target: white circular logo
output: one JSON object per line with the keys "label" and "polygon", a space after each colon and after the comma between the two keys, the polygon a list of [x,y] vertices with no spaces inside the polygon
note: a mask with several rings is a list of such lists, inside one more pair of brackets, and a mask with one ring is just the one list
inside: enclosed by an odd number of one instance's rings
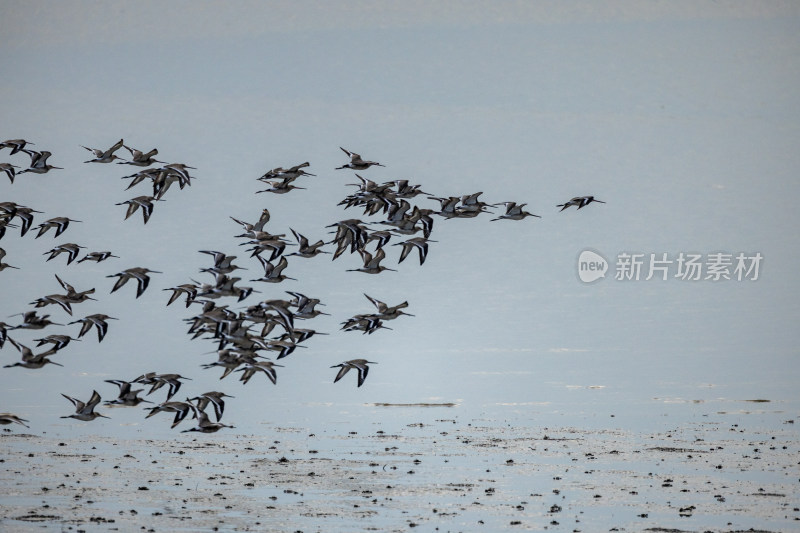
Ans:
{"label": "white circular logo", "polygon": [[583,250],[578,257],[578,276],[581,281],[585,283],[590,283],[605,277],[605,274],[608,269],[608,263],[606,259],[597,252],[590,250]]}

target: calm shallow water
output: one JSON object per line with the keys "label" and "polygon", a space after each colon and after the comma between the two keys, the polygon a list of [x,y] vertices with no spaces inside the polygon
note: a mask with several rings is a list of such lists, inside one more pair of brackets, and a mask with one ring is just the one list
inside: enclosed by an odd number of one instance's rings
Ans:
{"label": "calm shallow water", "polygon": [[[320,359],[315,346],[308,349],[314,356],[296,353],[281,361],[277,386],[272,384],[263,376],[255,376],[248,385],[242,385],[233,374],[220,382],[221,371],[199,369],[199,361],[213,361],[213,355],[199,356],[191,353],[191,360],[198,361],[197,371],[186,365],[161,368],[178,371],[190,377],[173,400],[182,400],[208,390],[222,390],[235,397],[226,400],[225,422],[248,434],[261,431],[265,424],[346,424],[363,429],[388,420],[409,421],[419,410],[417,404],[428,404],[462,420],[484,417],[496,421],[508,420],[525,427],[562,426],[565,420],[591,428],[620,427],[633,431],[648,432],[715,414],[736,415],[757,412],[784,413],[791,418],[800,408],[792,386],[777,380],[767,387],[762,378],[722,382],[697,380],[685,375],[682,363],[670,367],[668,359],[651,366],[647,379],[638,373],[634,365],[625,366],[625,357],[611,354],[608,365],[598,368],[593,355],[562,353],[452,353],[414,358],[415,368],[384,355],[372,369],[364,387],[355,388],[355,376],[348,375],[341,383],[332,384],[333,371],[316,362],[313,367],[299,358]],[[118,373],[103,372],[101,367],[81,374],[70,370],[71,354],[61,358],[67,367],[38,370],[8,369],[4,375],[8,380],[12,371],[20,378],[3,392],[6,409],[30,420],[33,430],[66,437],[91,434],[130,439],[137,435],[167,438],[190,426],[188,420],[174,430],[168,429],[173,416],[164,413],[144,420],[146,403],[138,407],[101,407],[97,410],[113,418],[86,423],[58,418],[71,412],[70,404],[59,395],[45,392],[55,387],[57,392],[75,390],[74,383],[87,383],[108,400],[116,396],[117,387],[102,380],[121,378]],[[450,370],[419,375],[419,369],[434,367],[442,360]],[[166,387],[145,398],[156,403],[166,400]],[[317,387],[309,387],[308,379],[318,379]],[[713,357],[705,356],[707,366],[714,366]]]}

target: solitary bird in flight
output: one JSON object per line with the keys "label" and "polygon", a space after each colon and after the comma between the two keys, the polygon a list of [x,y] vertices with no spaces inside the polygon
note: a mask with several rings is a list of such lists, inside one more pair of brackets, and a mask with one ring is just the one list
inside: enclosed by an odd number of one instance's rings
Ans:
{"label": "solitary bird in flight", "polygon": [[557,207],[562,207],[561,212],[571,206],[577,206],[578,210],[592,202],[606,203],[605,202],[594,198],[594,196],[586,196],[582,197],[575,197],[563,204],[558,204]]}
{"label": "solitary bird in flight", "polygon": [[350,163],[336,168],[337,169],[343,169],[347,168],[355,170],[365,170],[372,166],[385,166],[381,164],[373,161],[367,161],[363,160],[359,154],[352,152],[340,147],[340,149],[346,153],[351,159]]}
{"label": "solitary bird in flight", "polygon": [[334,383],[338,381],[351,369],[356,369],[358,372],[358,379],[357,386],[360,387],[364,382],[367,376],[369,369],[368,364],[378,364],[375,362],[371,362],[364,359],[353,359],[333,366],[330,368],[335,368],[339,367],[340,369],[335,378]]}

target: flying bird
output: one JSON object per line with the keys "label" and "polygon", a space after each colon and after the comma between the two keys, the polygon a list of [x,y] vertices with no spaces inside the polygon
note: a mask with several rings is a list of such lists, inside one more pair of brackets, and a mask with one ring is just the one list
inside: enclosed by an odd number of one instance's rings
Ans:
{"label": "flying bird", "polygon": [[181,431],[184,432],[193,432],[212,433],[224,428],[233,428],[235,427],[217,422],[211,422],[205,412],[192,405],[195,415],[198,420],[198,424],[196,427]]}
{"label": "flying bird", "polygon": [[394,244],[403,246],[399,262],[400,264],[411,252],[414,248],[418,249],[420,265],[424,264],[428,251],[428,242],[437,242],[432,240],[421,237],[415,237],[400,243]]}
{"label": "flying bird", "polygon": [[52,154],[48,151],[37,152],[23,149],[22,151],[28,154],[31,158],[31,162],[29,168],[20,171],[16,174],[21,174],[27,172],[31,172],[39,174],[43,174],[53,169],[61,169],[63,168],[50,165],[46,162]]}
{"label": "flying bird", "polygon": [[360,251],[364,264],[363,268],[353,269],[346,269],[349,271],[357,271],[372,274],[378,274],[386,270],[393,271],[395,270],[378,264],[386,257],[383,248],[379,248],[374,255],[364,250]]}
{"label": "flying bird", "polygon": [[150,411],[145,418],[148,418],[160,412],[174,412],[175,416],[172,424],[171,429],[175,427],[187,416],[189,412],[193,412],[195,408],[191,403],[183,402],[177,402],[167,401],[169,402],[164,402],[154,407],[144,408]]}
{"label": "flying bird", "polygon": [[4,270],[6,268],[10,268],[19,269],[19,267],[14,266],[7,263],[2,262],[2,260],[6,255],[6,251],[2,248],[0,248],[0,271]]}
{"label": "flying bird", "polygon": [[385,166],[377,162],[364,160],[362,158],[359,154],[350,151],[341,147],[339,148],[351,158],[351,162],[335,169],[344,169],[346,168],[356,170],[365,170],[372,166],[380,166],[382,167]]}
{"label": "flying bird", "polygon": [[122,380],[104,380],[108,383],[116,384],[119,388],[118,397],[114,400],[105,402],[105,405],[112,406],[136,406],[141,403],[153,403],[148,400],[139,397],[139,393],[142,393],[143,389],[132,390],[132,383]]}
{"label": "flying bird", "polygon": [[35,238],[38,238],[45,234],[50,228],[55,228],[55,233],[54,238],[60,236],[67,228],[71,222],[82,222],[80,221],[71,219],[67,217],[54,217],[38,225],[39,230]]}
{"label": "flying bird", "polygon": [[132,199],[114,204],[117,205],[128,205],[127,211],[125,217],[126,221],[137,209],[141,207],[144,223],[146,224],[152,214],[154,206],[153,202],[157,200],[154,196],[139,196]]}
{"label": "flying bird", "polygon": [[129,151],[132,157],[131,161],[120,161],[116,164],[125,164],[144,167],[149,166],[155,163],[163,163],[165,162],[154,159],[154,156],[158,154],[158,150],[155,148],[145,153],[139,150],[127,146],[123,144],[122,147]]}
{"label": "flying bird", "polygon": [[187,402],[196,401],[197,408],[203,412],[209,403],[213,405],[217,421],[219,421],[223,414],[225,404],[223,398],[233,398],[233,397],[222,392],[216,391],[210,391],[193,398],[187,399]]}
{"label": "flying bird", "polygon": [[94,412],[94,408],[100,403],[101,398],[95,389],[89,401],[85,403],[75,398],[66,395],[62,393],[63,396],[74,404],[76,411],[74,414],[63,416],[60,418],[74,418],[83,421],[91,421],[98,417],[109,418],[107,416]]}
{"label": "flying bird", "polygon": [[592,202],[606,203],[605,202],[594,198],[594,196],[585,196],[581,197],[575,197],[563,204],[558,204],[557,207],[562,207],[561,212],[571,206],[577,206],[577,209],[581,209]]}
{"label": "flying bird", "polygon": [[53,364],[57,366],[64,366],[47,358],[48,356],[55,354],[56,350],[52,348],[46,351],[36,354],[28,347],[17,342],[10,338],[6,339],[21,353],[21,360],[12,364],[4,365],[4,368],[21,367],[31,369],[39,369],[48,364]]}
{"label": "flying bird", "polygon": [[50,261],[62,253],[67,253],[68,257],[67,264],[71,264],[78,254],[81,248],[86,248],[83,246],[81,246],[74,243],[66,243],[57,246],[49,251],[44,253],[43,255],[51,254],[46,261]]}
{"label": "flying bird", "polygon": [[103,261],[111,257],[119,258],[119,256],[114,255],[109,251],[101,251],[99,252],[91,252],[87,253],[84,257],[78,260],[78,264],[85,261],[94,261],[98,263]]}
{"label": "flying bird", "polygon": [[0,171],[5,172],[12,184],[13,184],[15,175],[16,173],[15,169],[21,168],[17,166],[9,163],[0,163]]}
{"label": "flying bird", "polygon": [[68,323],[70,324],[81,323],[82,325],[78,338],[83,336],[94,326],[96,327],[98,335],[98,342],[101,342],[106,334],[108,329],[108,325],[107,320],[117,320],[116,318],[103,314],[92,314],[94,315],[89,315],[79,320]]}
{"label": "flying bird", "polygon": [[148,274],[153,273],[162,273],[162,272],[150,270],[148,268],[140,267],[133,267],[113,275],[109,275],[105,277],[120,277],[112,288],[111,293],[112,293],[122,287],[129,279],[137,279],[137,289],[136,298],[138,298],[144,293],[148,286],[150,281]]}
{"label": "flying bird", "polygon": [[29,421],[11,413],[0,413],[0,424],[5,425],[14,423],[22,425],[27,428],[31,427],[25,423]]}
{"label": "flying bird", "polygon": [[22,150],[29,144],[31,145],[35,144],[22,139],[13,139],[0,142],[0,150],[3,148],[8,148],[11,150],[10,155],[13,155]]}
{"label": "flying bird", "polygon": [[95,158],[84,162],[87,163],[108,163],[120,158],[113,153],[115,152],[123,146],[123,140],[121,139],[107,150],[95,149],[80,145],[94,155]]}
{"label": "flying bird", "polygon": [[521,220],[529,216],[540,218],[540,216],[523,210],[523,207],[527,205],[526,203],[518,204],[512,201],[495,204],[492,205],[497,206],[504,205],[506,208],[506,213],[490,220],[495,221],[504,219],[513,220]]}
{"label": "flying bird", "polygon": [[356,369],[358,372],[358,379],[357,386],[361,387],[367,376],[369,369],[368,364],[378,364],[375,362],[371,362],[364,359],[353,359],[333,366],[330,368],[335,368],[339,367],[340,369],[335,378],[334,383],[338,382],[343,376],[347,374],[350,369]]}

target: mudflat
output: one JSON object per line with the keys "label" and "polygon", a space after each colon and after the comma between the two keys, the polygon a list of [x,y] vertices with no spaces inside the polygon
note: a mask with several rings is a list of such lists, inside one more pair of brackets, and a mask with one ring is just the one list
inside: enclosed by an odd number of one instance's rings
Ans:
{"label": "mudflat", "polygon": [[29,432],[4,431],[0,438],[3,452],[0,464],[0,528],[4,531],[118,530],[123,531],[405,531],[418,526],[420,531],[496,531],[500,530],[714,532],[800,530],[798,454],[800,439],[791,415],[764,430],[756,413],[732,423],[723,419],[681,423],[670,430],[647,434],[621,429],[582,429],[578,427],[523,427],[487,419],[460,420],[442,415],[424,422],[396,425],[376,423],[374,432],[358,433],[339,428],[315,432],[307,427],[269,427],[265,435],[226,433],[207,435],[176,434],[174,439],[118,439],[104,436],[69,440]]}

